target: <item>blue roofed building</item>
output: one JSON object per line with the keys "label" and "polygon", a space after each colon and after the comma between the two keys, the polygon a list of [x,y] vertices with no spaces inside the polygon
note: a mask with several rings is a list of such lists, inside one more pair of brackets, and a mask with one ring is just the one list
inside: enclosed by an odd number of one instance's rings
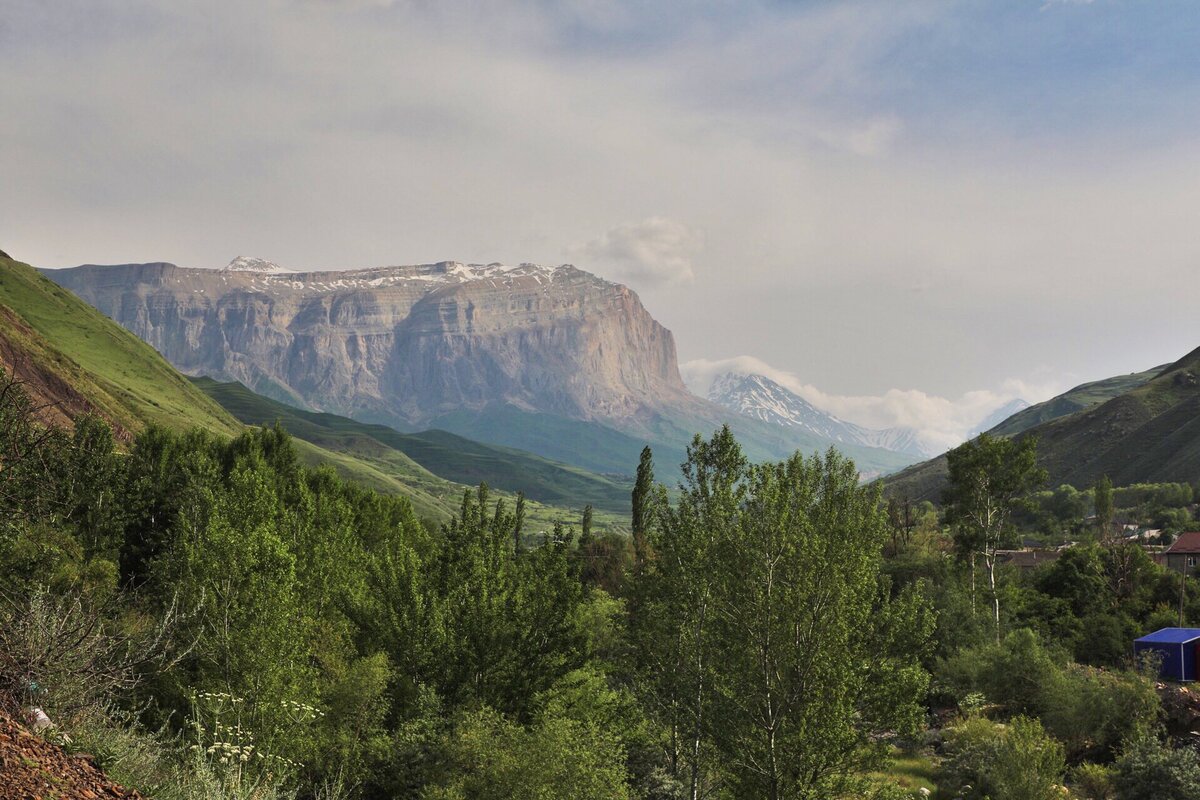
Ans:
{"label": "blue roofed building", "polygon": [[1140,658],[1145,654],[1153,654],[1160,658],[1160,676],[1163,680],[1184,681],[1193,681],[1197,679],[1198,650],[1200,652],[1200,628],[1184,628],[1173,627],[1161,629],[1134,641],[1134,653]]}

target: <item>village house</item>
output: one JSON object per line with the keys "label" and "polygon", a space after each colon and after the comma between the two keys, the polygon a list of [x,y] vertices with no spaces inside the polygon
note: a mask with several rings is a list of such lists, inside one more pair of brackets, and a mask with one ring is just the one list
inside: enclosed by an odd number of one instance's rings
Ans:
{"label": "village house", "polygon": [[1190,575],[1196,575],[1197,560],[1200,556],[1200,531],[1181,533],[1175,541],[1167,550],[1165,554],[1165,566],[1169,569]]}

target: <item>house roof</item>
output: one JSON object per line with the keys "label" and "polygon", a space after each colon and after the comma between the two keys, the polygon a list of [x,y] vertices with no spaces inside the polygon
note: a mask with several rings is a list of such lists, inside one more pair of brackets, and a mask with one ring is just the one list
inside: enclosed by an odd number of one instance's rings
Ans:
{"label": "house roof", "polygon": [[1200,628],[1186,628],[1170,627],[1161,629],[1140,638],[1134,641],[1145,643],[1180,644],[1200,639]]}
{"label": "house roof", "polygon": [[1045,549],[1041,550],[1017,550],[997,551],[998,562],[1026,569],[1035,567],[1045,563],[1057,561],[1061,555],[1061,551]]}
{"label": "house roof", "polygon": [[1200,553],[1200,531],[1182,532],[1168,550],[1168,554],[1185,553]]}

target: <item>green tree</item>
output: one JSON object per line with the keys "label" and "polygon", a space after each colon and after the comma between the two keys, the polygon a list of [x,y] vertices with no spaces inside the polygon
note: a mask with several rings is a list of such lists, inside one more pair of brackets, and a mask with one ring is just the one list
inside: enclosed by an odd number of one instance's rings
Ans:
{"label": "green tree", "polygon": [[714,669],[718,651],[713,629],[714,591],[721,572],[727,568],[721,561],[719,544],[730,537],[744,497],[747,461],[727,425],[706,441],[697,435],[688,447],[679,499],[675,506],[660,505],[651,543],[657,556],[650,576],[654,606],[645,611],[661,621],[661,629],[652,638],[650,679],[655,689],[671,735],[668,759],[672,773],[681,777],[692,800],[700,798],[709,775]]}
{"label": "green tree", "polygon": [[992,603],[995,638],[1000,640],[1000,599],[996,587],[996,553],[1008,532],[1013,512],[1027,496],[1046,481],[1047,472],[1037,466],[1037,438],[1030,435],[1018,441],[992,436],[985,433],[947,453],[949,485],[944,495],[949,520],[954,524],[958,546],[971,557],[973,579],[975,554],[983,556]]}
{"label": "green tree", "polygon": [[942,766],[941,782],[945,790],[955,796],[984,800],[1051,800],[1062,796],[1060,784],[1065,768],[1062,746],[1047,734],[1036,719],[1018,716],[1007,725],[1002,725],[981,717],[970,717],[948,731],[947,757]]}
{"label": "green tree", "polygon": [[859,773],[879,763],[882,753],[871,740],[883,731],[915,733],[923,716],[919,704],[928,682],[919,662],[933,628],[925,600],[912,587],[893,602],[879,590],[880,553],[887,537],[887,522],[879,507],[878,489],[860,485],[854,464],[831,450],[823,457],[796,455],[784,463],[751,467],[747,476],[744,502],[735,524],[723,529],[716,546],[721,578],[714,588],[712,626],[722,656],[714,671],[720,722],[713,735],[729,772],[736,796],[776,799],[830,797],[848,790]]}
{"label": "green tree", "polygon": [[1113,782],[1118,800],[1143,800],[1148,797],[1157,800],[1194,800],[1200,796],[1200,756],[1190,748],[1171,749],[1149,735],[1131,742],[1115,763],[1115,774]]}
{"label": "green tree", "polygon": [[647,537],[652,518],[652,497],[655,489],[652,453],[650,446],[645,446],[642,451],[636,473],[635,485],[632,494],[632,504],[631,527],[634,546],[635,569],[638,573],[643,569],[647,558]]}
{"label": "green tree", "polygon": [[567,797],[577,800],[625,800],[630,797],[624,752],[618,737],[601,727],[550,711],[525,727],[488,708],[459,716],[443,746],[449,758],[450,768],[439,785],[426,790],[422,796],[428,800],[507,800],[518,797],[530,800],[556,800]]}
{"label": "green tree", "polygon": [[1113,534],[1113,526],[1114,508],[1112,482],[1105,474],[1096,483],[1094,487],[1094,502],[1097,528],[1102,541],[1108,541]]}

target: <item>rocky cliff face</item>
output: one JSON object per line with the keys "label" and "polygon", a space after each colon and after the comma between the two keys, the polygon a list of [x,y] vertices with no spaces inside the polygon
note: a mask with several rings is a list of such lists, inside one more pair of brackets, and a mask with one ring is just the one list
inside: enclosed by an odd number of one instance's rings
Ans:
{"label": "rocky cliff face", "polygon": [[316,409],[416,426],[447,412],[505,402],[522,409],[609,423],[651,418],[665,408],[694,408],[701,401],[688,393],[679,376],[673,336],[650,316],[633,291],[568,265],[558,267],[440,264],[331,272],[292,273],[261,259],[238,258],[225,270],[190,269],[163,263],[79,267],[45,273],[155,347],[183,372],[242,382],[258,392]]}

